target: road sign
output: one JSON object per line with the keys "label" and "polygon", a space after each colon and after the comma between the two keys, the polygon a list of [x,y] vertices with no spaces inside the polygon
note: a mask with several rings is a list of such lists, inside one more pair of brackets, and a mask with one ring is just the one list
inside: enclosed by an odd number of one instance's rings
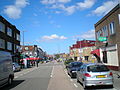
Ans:
{"label": "road sign", "polygon": [[107,37],[100,37],[99,36],[98,41],[103,41],[101,42],[106,41],[107,41]]}

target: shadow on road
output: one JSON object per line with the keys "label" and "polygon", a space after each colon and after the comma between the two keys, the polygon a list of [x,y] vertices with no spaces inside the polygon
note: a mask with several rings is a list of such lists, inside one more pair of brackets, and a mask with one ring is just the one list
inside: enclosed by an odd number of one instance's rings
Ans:
{"label": "shadow on road", "polygon": [[89,87],[86,89],[83,90],[100,90],[98,89],[102,90],[100,89],[109,90],[113,89],[114,88],[110,86],[106,86],[102,85],[104,86],[93,86]]}
{"label": "shadow on road", "polygon": [[9,90],[16,87],[18,85],[25,81],[26,80],[14,80],[12,84],[11,85],[7,85],[1,88],[0,89],[1,90]]}

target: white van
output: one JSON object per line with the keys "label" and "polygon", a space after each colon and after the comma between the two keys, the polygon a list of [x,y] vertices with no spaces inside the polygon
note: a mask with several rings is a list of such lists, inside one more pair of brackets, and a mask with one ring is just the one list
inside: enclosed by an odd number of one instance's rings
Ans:
{"label": "white van", "polygon": [[9,52],[1,51],[0,52],[0,87],[5,86],[3,85],[9,84],[9,86],[12,82],[14,78],[14,74],[13,70],[12,59],[11,54]]}

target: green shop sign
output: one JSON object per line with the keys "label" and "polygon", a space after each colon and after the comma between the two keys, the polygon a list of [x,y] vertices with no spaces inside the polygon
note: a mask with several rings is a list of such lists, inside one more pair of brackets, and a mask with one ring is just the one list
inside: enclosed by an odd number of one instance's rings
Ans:
{"label": "green shop sign", "polygon": [[100,37],[99,36],[98,41],[103,41],[101,42],[106,41],[107,41],[107,37]]}

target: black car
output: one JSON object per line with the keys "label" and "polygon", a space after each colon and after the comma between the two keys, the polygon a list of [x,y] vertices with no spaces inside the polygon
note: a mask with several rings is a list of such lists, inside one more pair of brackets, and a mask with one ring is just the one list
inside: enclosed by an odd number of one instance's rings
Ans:
{"label": "black car", "polygon": [[67,69],[68,74],[72,77],[70,78],[76,77],[76,73],[80,68],[82,64],[83,66],[83,63],[81,62],[72,62],[68,64]]}

